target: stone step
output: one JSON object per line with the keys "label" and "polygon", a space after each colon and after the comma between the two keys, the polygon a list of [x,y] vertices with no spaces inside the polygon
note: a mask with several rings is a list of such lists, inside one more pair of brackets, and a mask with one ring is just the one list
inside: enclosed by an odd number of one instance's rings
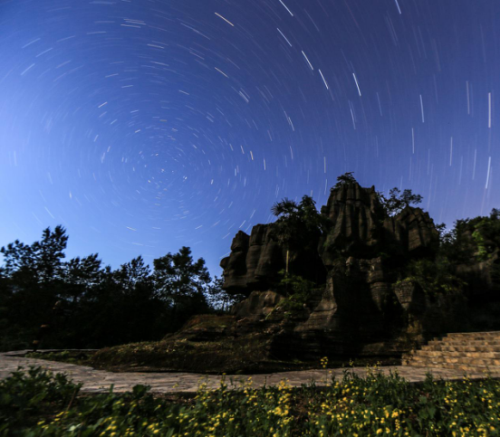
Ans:
{"label": "stone step", "polygon": [[410,361],[415,362],[431,362],[437,365],[441,365],[446,363],[453,364],[460,364],[472,366],[500,366],[500,359],[483,358],[467,357],[450,357],[446,355],[436,356],[422,356],[418,354],[414,354],[410,359]]}
{"label": "stone step", "polygon": [[464,337],[469,338],[475,336],[483,336],[496,337],[500,337],[500,331],[486,331],[484,332],[479,332],[451,333],[447,333],[446,336],[449,337]]}
{"label": "stone step", "polygon": [[496,345],[500,344],[500,339],[491,339],[493,338],[480,339],[462,340],[443,338],[445,339],[439,340],[433,340],[428,343],[437,343],[454,344],[458,345],[469,344],[475,345],[476,344],[483,344]]}
{"label": "stone step", "polygon": [[435,356],[437,357],[441,356],[452,357],[469,357],[483,359],[496,359],[500,360],[500,352],[482,351],[445,351],[423,350],[419,350],[414,354],[417,355],[427,357],[431,357]]}
{"label": "stone step", "polygon": [[466,370],[471,372],[484,370],[488,368],[500,372],[500,331],[493,331],[491,332],[449,333],[441,339],[437,338],[429,342],[420,349],[409,353],[403,354],[402,361],[404,366],[425,367],[436,367],[446,369]]}
{"label": "stone step", "polygon": [[428,351],[458,352],[500,352],[500,345],[464,345],[459,345],[437,344],[431,344],[423,346],[421,350]]}
{"label": "stone step", "polygon": [[480,346],[485,345],[496,346],[500,345],[500,340],[467,340],[469,341],[451,340],[444,339],[442,340],[432,340],[427,343],[431,345],[434,344],[442,344],[460,346],[458,345],[463,345]]}
{"label": "stone step", "polygon": [[468,341],[481,340],[500,341],[500,332],[491,332],[489,333],[460,333],[448,334],[442,339],[449,341]]}
{"label": "stone step", "polygon": [[500,375],[500,366],[487,366],[471,365],[452,363],[437,363],[422,361],[415,361],[411,360],[406,365],[408,366],[422,368],[441,368],[446,369],[461,370],[476,373],[481,373],[489,371],[493,374],[497,374]]}
{"label": "stone step", "polygon": [[441,340],[432,340],[427,343],[430,344],[438,344],[461,345],[482,345],[486,344],[495,346],[500,344],[500,340],[495,339],[475,340],[465,340],[447,339],[445,338]]}

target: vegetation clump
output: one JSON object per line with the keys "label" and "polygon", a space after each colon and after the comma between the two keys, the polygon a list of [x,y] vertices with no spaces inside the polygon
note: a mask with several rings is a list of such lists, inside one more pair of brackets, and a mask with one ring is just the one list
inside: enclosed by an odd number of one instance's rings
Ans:
{"label": "vegetation clump", "polygon": [[26,358],[40,359],[63,362],[80,365],[91,365],[92,358],[96,351],[92,350],[80,350],[70,351],[67,350],[63,351],[43,352],[44,353],[36,352],[30,352],[26,354]]}
{"label": "vegetation clump", "polygon": [[315,283],[300,276],[287,273],[283,270],[279,272],[282,278],[277,289],[283,294],[284,297],[268,316],[268,318],[278,313],[282,313],[285,319],[298,315],[303,312],[310,300],[311,294],[322,291],[322,286],[318,287]]}
{"label": "vegetation clump", "polygon": [[206,383],[201,384],[195,397],[186,399],[178,395],[153,395],[148,386],[138,385],[130,392],[118,394],[111,389],[107,394],[80,396],[80,386],[59,375],[54,376],[39,369],[32,369],[26,374],[20,371],[0,383],[0,435],[11,436],[205,436],[331,436],[335,435],[358,436],[492,436],[500,434],[500,381],[489,378],[482,380],[471,380],[466,377],[458,381],[435,380],[429,373],[423,383],[410,384],[395,372],[386,377],[373,368],[368,370],[366,377],[362,378],[346,369],[341,380],[326,376],[322,388],[312,382],[299,388],[292,388],[285,379],[279,385],[255,389],[250,378],[239,381],[223,376],[218,389],[208,389]]}
{"label": "vegetation clump", "polygon": [[5,264],[0,267],[0,351],[25,349],[42,344],[44,348],[98,348],[131,342],[160,340],[167,333],[177,331],[192,315],[217,312],[221,302],[229,304],[234,300],[221,289],[221,279],[210,277],[203,258],[194,261],[189,247],[182,247],[178,253],[171,253],[154,260],[153,270],[146,264],[141,256],[135,258],[114,270],[109,266],[103,267],[97,254],[65,260],[65,251],[68,239],[65,229],[58,225],[53,231],[49,227],[43,231],[42,239],[29,245],[17,240],[0,249]]}

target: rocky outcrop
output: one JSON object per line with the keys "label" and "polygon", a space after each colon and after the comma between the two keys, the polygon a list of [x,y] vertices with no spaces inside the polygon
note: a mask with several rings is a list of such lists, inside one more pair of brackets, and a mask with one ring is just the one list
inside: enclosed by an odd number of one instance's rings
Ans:
{"label": "rocky outcrop", "polygon": [[437,250],[439,242],[439,234],[432,219],[430,217],[428,213],[419,208],[407,207],[396,216],[384,219],[384,227],[386,239],[391,239],[399,244],[404,252],[409,254],[414,257],[419,256],[428,256],[433,254]]}
{"label": "rocky outcrop", "polygon": [[320,292],[311,293],[307,302],[295,315],[281,309],[283,297],[277,285],[279,271],[284,268],[286,252],[273,235],[272,225],[255,225],[250,236],[240,231],[233,240],[230,256],[221,261],[224,272],[224,289],[232,293],[244,293],[249,297],[233,309],[233,315],[254,329],[260,322],[267,332],[272,332],[270,351],[280,357],[315,357],[327,354],[357,356],[391,356],[401,354],[432,336],[454,328],[463,315],[466,301],[453,292],[435,297],[427,296],[414,282],[397,282],[397,268],[412,259],[423,257],[433,257],[439,242],[439,235],[431,218],[419,208],[408,207],[392,218],[387,215],[374,187],[364,188],[356,183],[346,183],[332,191],[327,203],[320,211],[327,224],[323,233],[315,244],[302,252],[296,249],[290,251],[291,271],[323,286]]}
{"label": "rocky outcrop", "polygon": [[[274,233],[272,224],[264,225],[261,224],[254,226],[250,236],[239,230],[232,242],[230,256],[225,258],[221,261],[221,266],[224,270],[223,274],[224,280],[223,288],[229,293],[250,295],[251,291],[261,291],[274,288],[281,278],[279,272],[285,269],[286,261],[286,247],[280,246]],[[289,254],[289,268],[304,278],[315,281],[323,279],[325,272],[316,249],[317,243],[317,236],[316,241],[311,244],[311,249],[299,250],[290,247]]]}
{"label": "rocky outcrop", "polygon": [[234,291],[238,293],[247,294],[254,290],[261,290],[275,284],[278,277],[278,272],[286,267],[282,249],[278,244],[272,235],[271,225],[257,225],[253,227],[250,237],[242,231],[239,231],[234,238],[232,243],[230,256],[225,258],[221,261],[221,265],[224,270],[224,289],[230,292]]}
{"label": "rocky outcrop", "polygon": [[321,207],[321,213],[330,219],[332,228],[322,237],[322,244],[319,249],[323,262],[327,267],[339,254],[347,257],[352,256],[362,258],[370,258],[380,253],[391,251],[405,255],[428,255],[436,250],[439,239],[439,234],[431,218],[419,208],[407,207],[397,215],[390,218],[384,211],[374,187],[367,189],[360,186],[356,184],[345,184],[332,192],[326,206]]}
{"label": "rocky outcrop", "polygon": [[365,189],[357,184],[345,184],[339,188],[332,191],[326,206],[321,207],[321,214],[328,218],[331,224],[327,233],[322,237],[319,249],[323,262],[326,266],[331,265],[338,255],[349,256],[357,256],[375,254],[380,248],[382,241],[381,225],[380,221],[383,216],[382,208],[374,188]]}
{"label": "rocky outcrop", "polygon": [[255,318],[259,319],[262,316],[268,316],[279,304],[284,298],[283,296],[275,292],[271,291],[261,292],[253,291],[248,298],[237,304],[232,307],[231,314],[236,316],[238,318]]}

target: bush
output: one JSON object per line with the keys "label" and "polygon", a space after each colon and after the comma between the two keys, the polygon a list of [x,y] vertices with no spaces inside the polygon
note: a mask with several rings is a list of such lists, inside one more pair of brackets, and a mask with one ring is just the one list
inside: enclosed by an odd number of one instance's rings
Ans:
{"label": "bush", "polygon": [[418,284],[427,295],[432,296],[439,294],[448,293],[454,291],[462,290],[466,283],[459,278],[454,273],[454,266],[446,257],[439,257],[434,261],[424,259],[414,260],[410,261],[405,270],[405,277],[404,281],[412,281]]}
{"label": "bush", "polygon": [[30,367],[29,371],[23,372],[21,367],[8,378],[0,382],[0,435],[8,435],[14,428],[32,423],[35,419],[54,409],[61,409],[66,406],[70,407],[71,401],[79,392],[81,385],[70,382],[64,374],[55,375],[40,368]]}
{"label": "bush", "polygon": [[311,294],[315,292],[318,288],[314,282],[307,280],[300,276],[291,274],[286,274],[284,270],[283,270],[278,273],[283,276],[279,284],[279,290],[285,297],[280,303],[268,316],[268,317],[277,311],[284,312],[285,317],[289,317],[302,311],[310,298]]}

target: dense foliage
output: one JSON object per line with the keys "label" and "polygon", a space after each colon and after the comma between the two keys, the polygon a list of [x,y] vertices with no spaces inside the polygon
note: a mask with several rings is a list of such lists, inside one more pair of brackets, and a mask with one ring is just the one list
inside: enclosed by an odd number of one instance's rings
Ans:
{"label": "dense foliage", "polygon": [[219,389],[209,390],[203,383],[194,399],[152,397],[147,386],[135,386],[133,391],[121,395],[111,392],[93,396],[75,396],[81,388],[61,376],[54,376],[33,368],[27,375],[19,372],[0,383],[0,435],[11,436],[207,436],[387,436],[499,436],[500,424],[500,381],[488,378],[474,382],[468,379],[453,381],[434,380],[429,373],[424,383],[414,384],[408,383],[395,372],[387,377],[371,368],[364,379],[346,369],[342,380],[337,381],[325,372],[324,388],[317,387],[314,382],[293,390],[284,379],[279,385],[253,390],[251,379],[236,381],[222,377]]}
{"label": "dense foliage", "polygon": [[282,277],[278,285],[278,290],[284,297],[280,302],[273,310],[268,317],[278,313],[283,313],[285,319],[301,313],[304,309],[310,299],[311,294],[317,292],[321,292],[324,288],[300,276],[287,273],[283,270],[279,272]]}
{"label": "dense foliage", "polygon": [[493,208],[489,217],[480,216],[472,219],[464,219],[455,221],[454,228],[449,232],[442,235],[442,251],[451,260],[456,263],[468,263],[472,261],[485,261],[492,258],[494,254],[499,252],[500,246],[500,210]]}
{"label": "dense foliage", "polygon": [[299,203],[289,199],[285,198],[280,202],[275,203],[270,211],[278,218],[273,225],[273,229],[278,240],[284,246],[288,248],[306,247],[313,236],[317,236],[324,231],[327,223],[325,217],[320,214],[316,209],[315,202],[311,196],[304,195]]}
{"label": "dense foliage", "polygon": [[44,229],[41,240],[29,245],[16,241],[0,249],[4,259],[4,265],[0,269],[0,350],[8,350],[29,348],[36,337],[41,335],[40,326],[44,324],[50,327],[41,339],[41,345],[46,348],[96,348],[137,341],[157,340],[180,327],[191,315],[211,312],[226,298],[218,278],[212,280],[202,258],[193,261],[189,247],[182,247],[176,255],[170,253],[154,261],[154,270],[149,267],[140,256],[114,270],[108,266],[104,267],[96,254],[65,260],[64,252],[68,238],[63,227],[57,226],[54,230]]}

